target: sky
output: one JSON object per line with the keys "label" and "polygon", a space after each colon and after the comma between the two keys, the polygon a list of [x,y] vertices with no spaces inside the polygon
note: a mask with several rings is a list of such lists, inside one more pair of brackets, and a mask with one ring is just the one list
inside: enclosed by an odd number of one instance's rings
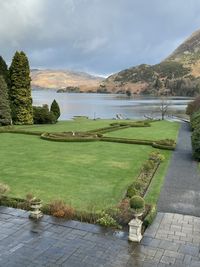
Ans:
{"label": "sky", "polygon": [[0,0],[0,53],[9,65],[16,50],[25,51],[28,56],[31,68],[52,69],[64,69],[82,71],[88,72],[93,74],[106,76],[124,69],[144,63],[149,64],[154,64],[158,63],[165,58],[180,44],[195,31],[200,28],[200,0],[164,0]]}

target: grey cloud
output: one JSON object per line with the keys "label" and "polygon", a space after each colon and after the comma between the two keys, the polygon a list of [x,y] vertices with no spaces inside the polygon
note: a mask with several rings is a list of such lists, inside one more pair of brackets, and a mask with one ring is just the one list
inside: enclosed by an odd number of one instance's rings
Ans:
{"label": "grey cloud", "polygon": [[4,1],[0,0],[0,54],[9,62],[15,50],[23,50],[27,52],[32,67],[75,69],[104,74],[115,72],[128,67],[143,63],[153,64],[158,62],[167,56],[187,37],[195,30],[199,29],[200,21],[200,2],[197,0],[170,0],[166,1],[154,0],[51,0],[14,0]]}

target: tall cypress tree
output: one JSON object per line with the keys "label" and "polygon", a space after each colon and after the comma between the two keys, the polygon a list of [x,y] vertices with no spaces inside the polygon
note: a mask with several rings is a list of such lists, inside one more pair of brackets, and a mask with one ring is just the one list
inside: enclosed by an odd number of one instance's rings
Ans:
{"label": "tall cypress tree", "polygon": [[56,120],[57,121],[60,116],[61,115],[59,106],[55,99],[54,99],[51,105],[50,109],[51,113],[52,111],[55,116]]}
{"label": "tall cypress tree", "polygon": [[0,75],[0,124],[1,126],[10,125],[11,123],[11,111],[9,103],[8,94],[8,90],[7,85],[2,75]]}
{"label": "tall cypress tree", "polygon": [[32,105],[31,90],[31,86],[30,82],[31,80],[30,75],[30,71],[28,59],[25,53],[23,52],[19,52],[17,51],[14,56],[9,70],[10,76],[10,88],[9,93],[11,104],[12,115],[13,123],[16,124],[33,124],[33,112]]}
{"label": "tall cypress tree", "polygon": [[2,75],[4,79],[7,84],[8,87],[9,85],[9,73],[7,65],[2,56],[0,56],[0,75]]}

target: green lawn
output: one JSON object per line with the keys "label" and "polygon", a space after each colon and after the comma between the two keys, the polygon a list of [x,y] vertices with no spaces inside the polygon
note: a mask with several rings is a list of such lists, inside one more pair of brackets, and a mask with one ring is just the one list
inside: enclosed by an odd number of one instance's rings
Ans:
{"label": "green lawn", "polygon": [[40,125],[20,126],[15,126],[15,128],[20,129],[24,129],[32,131],[36,131],[53,132],[75,131],[87,131],[95,129],[110,126],[108,125],[114,121],[112,120],[95,120],[79,119],[75,119],[77,120],[65,121],[61,121],[55,124],[45,125]]}
{"label": "green lawn", "polygon": [[[128,186],[138,175],[140,168],[144,161],[148,158],[148,154],[155,149],[149,146],[113,143],[101,142],[90,142],[64,143],[41,140],[38,136],[34,136],[17,134],[1,133],[0,138],[1,147],[0,154],[0,181],[9,185],[11,189],[10,195],[24,198],[27,193],[32,193],[39,197],[45,202],[55,199],[62,199],[78,209],[87,209],[93,207],[97,210],[103,208],[117,204],[123,196]],[[19,126],[16,128],[45,131],[51,131],[88,130],[108,126],[110,121],[103,120],[99,121],[81,120],[77,121],[60,122],[55,125],[33,126]],[[167,123],[160,122],[152,124],[152,127],[140,128],[131,128],[126,130],[135,134],[134,138],[141,138],[141,133],[145,136],[151,139],[172,138],[176,138],[178,127],[178,123]],[[170,151],[162,151],[166,158],[156,175],[158,177],[153,181],[152,188],[146,198],[151,202],[155,201],[158,195],[171,153]],[[126,131],[124,130],[109,133],[112,135]],[[138,137],[134,132],[138,131]],[[119,137],[127,137],[125,134]]]}
{"label": "green lawn", "polygon": [[167,139],[176,139],[176,137],[179,127],[179,123],[173,122],[164,121],[160,121],[158,122],[152,122],[151,127],[145,128],[141,127],[133,128],[129,128],[116,131],[105,134],[105,136],[118,137],[123,137],[135,139],[157,140],[169,138]]}

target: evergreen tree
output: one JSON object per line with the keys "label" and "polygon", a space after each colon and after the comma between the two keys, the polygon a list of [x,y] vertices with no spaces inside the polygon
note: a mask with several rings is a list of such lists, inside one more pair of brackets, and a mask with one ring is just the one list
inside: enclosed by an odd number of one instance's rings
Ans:
{"label": "evergreen tree", "polygon": [[1,126],[10,125],[11,123],[11,111],[9,103],[8,92],[7,84],[6,83],[2,75],[0,75],[0,124]]}
{"label": "evergreen tree", "polygon": [[16,124],[33,124],[33,113],[31,93],[31,87],[30,82],[31,80],[30,75],[30,71],[28,59],[25,53],[23,52],[19,52],[17,51],[14,56],[11,64],[9,72],[10,72],[10,88],[9,93],[11,104],[12,115],[13,123]]}
{"label": "evergreen tree", "polygon": [[2,75],[4,79],[7,84],[8,88],[9,86],[9,73],[8,68],[6,63],[2,57],[1,55],[0,57],[0,75]]}
{"label": "evergreen tree", "polygon": [[51,105],[50,109],[51,113],[52,111],[55,116],[57,121],[60,116],[61,115],[59,106],[55,99],[54,99]]}

